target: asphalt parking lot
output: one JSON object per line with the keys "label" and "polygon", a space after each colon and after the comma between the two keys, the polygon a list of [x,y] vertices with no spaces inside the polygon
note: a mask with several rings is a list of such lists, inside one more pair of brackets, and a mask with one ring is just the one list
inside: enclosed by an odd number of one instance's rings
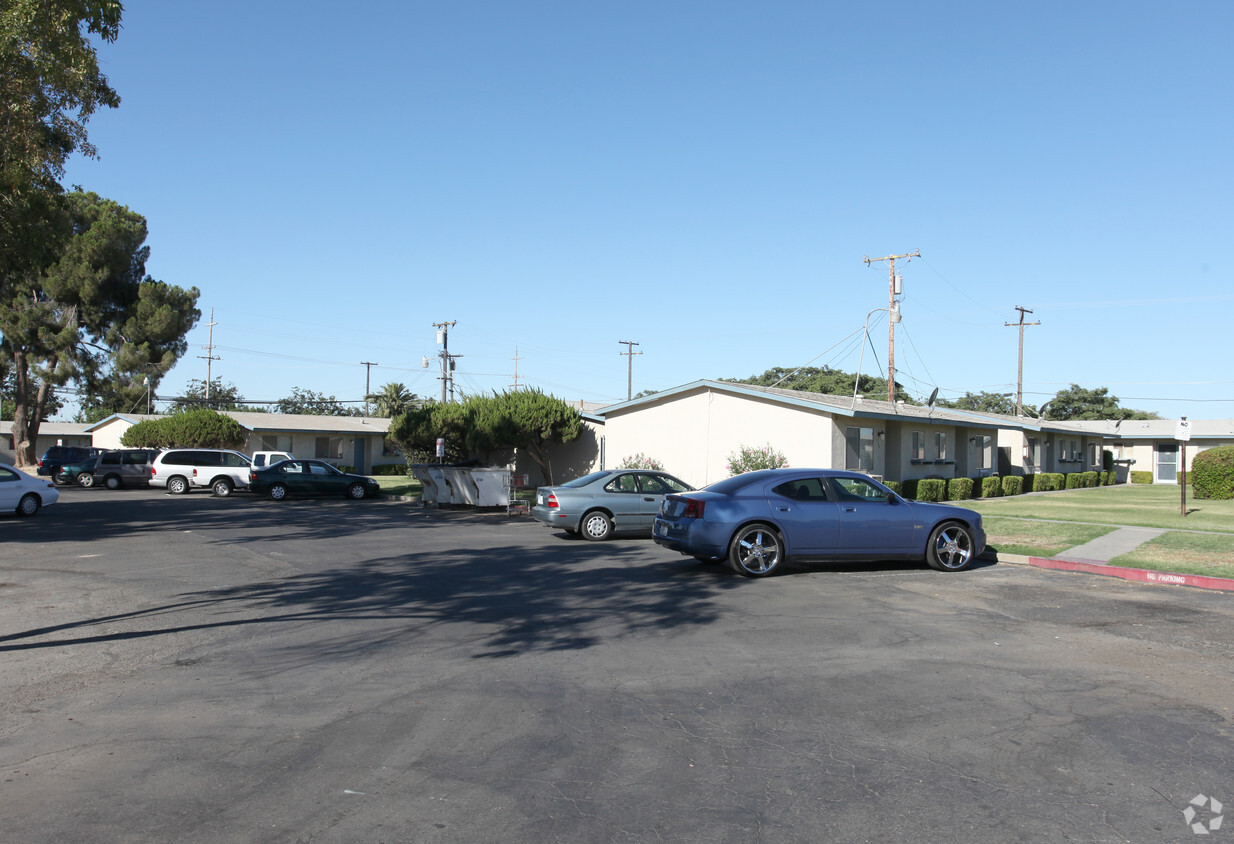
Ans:
{"label": "asphalt parking lot", "polygon": [[[953,575],[902,564],[793,568],[767,580],[748,580],[636,539],[592,544],[504,514],[422,510],[399,501],[287,501],[67,488],[58,504],[27,520],[0,516],[0,841],[362,841],[369,842],[654,841],[1195,841],[1183,811],[1200,794],[1234,807],[1234,595],[997,564]],[[1217,817],[1210,802],[1194,809],[1191,822],[1212,826]],[[1234,821],[1201,841],[1234,836]]]}

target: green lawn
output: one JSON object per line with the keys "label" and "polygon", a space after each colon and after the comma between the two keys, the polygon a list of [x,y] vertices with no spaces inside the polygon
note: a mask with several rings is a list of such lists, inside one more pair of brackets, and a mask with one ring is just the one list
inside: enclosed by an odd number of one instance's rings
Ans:
{"label": "green lawn", "polygon": [[1068,523],[999,517],[986,517],[983,522],[987,535],[987,545],[992,550],[1006,554],[1048,557],[1084,543],[1115,530],[1113,526]]}
{"label": "green lawn", "polygon": [[1188,488],[1186,517],[1182,516],[1180,488],[1175,486],[1124,484],[1114,486],[958,502],[987,516],[1009,516],[1118,525],[1224,532],[1234,534],[1234,500],[1215,500],[1195,499]]}
{"label": "green lawn", "polygon": [[393,496],[418,496],[422,494],[422,484],[413,478],[403,475],[374,476],[380,486],[383,494]]}
{"label": "green lawn", "polygon": [[1052,556],[1124,525],[1167,529],[1167,533],[1129,553],[1110,561],[1114,564],[1146,569],[1234,578],[1234,501],[1195,500],[1188,489],[1186,518],[1181,513],[1181,490],[1177,487],[1146,485],[1120,485],[1110,487],[958,502],[982,513],[990,548],[999,552],[1032,556]]}

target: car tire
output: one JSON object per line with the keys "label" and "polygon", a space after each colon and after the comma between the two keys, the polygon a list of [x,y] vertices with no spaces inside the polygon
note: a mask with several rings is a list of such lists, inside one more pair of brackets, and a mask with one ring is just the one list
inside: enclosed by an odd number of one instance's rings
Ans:
{"label": "car tire", "polygon": [[969,568],[975,560],[973,552],[974,541],[972,531],[960,522],[948,522],[939,525],[932,531],[926,549],[926,561],[931,568],[945,572],[958,572]]}
{"label": "car tire", "polygon": [[212,493],[217,497],[226,497],[230,496],[233,490],[233,486],[230,480],[224,478],[215,480],[211,485]]}
{"label": "car tire", "polygon": [[584,514],[580,522],[580,534],[587,539],[593,541],[601,541],[609,539],[613,532],[613,521],[607,514],[597,509]]}
{"label": "car tire", "polygon": [[729,545],[728,565],[734,572],[749,577],[764,577],[770,575],[778,568],[784,557],[783,543],[779,534],[772,528],[764,524],[754,524],[743,527],[735,533]]}
{"label": "car tire", "polygon": [[362,483],[357,482],[350,485],[347,490],[347,497],[353,500],[360,500],[365,498],[367,494],[367,491]]}
{"label": "car tire", "polygon": [[188,481],[184,478],[179,476],[174,476],[167,481],[167,490],[169,494],[174,495],[187,494],[189,487]]}
{"label": "car tire", "polygon": [[37,495],[33,493],[26,493],[20,500],[16,509],[17,516],[29,517],[34,515],[40,510],[41,502]]}
{"label": "car tire", "polygon": [[107,489],[112,490],[118,490],[122,485],[122,480],[118,475],[110,474],[104,478],[104,484]]}
{"label": "car tire", "polygon": [[270,499],[278,501],[284,500],[287,495],[287,490],[284,484],[276,483],[271,485],[268,491],[268,495]]}
{"label": "car tire", "polygon": [[79,486],[83,488],[92,488],[95,484],[94,478],[92,474],[88,472],[83,472],[77,476],[76,481]]}

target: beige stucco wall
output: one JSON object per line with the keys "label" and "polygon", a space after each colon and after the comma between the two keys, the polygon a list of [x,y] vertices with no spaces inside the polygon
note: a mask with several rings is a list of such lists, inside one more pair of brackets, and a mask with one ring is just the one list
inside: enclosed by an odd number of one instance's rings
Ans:
{"label": "beige stucco wall", "polygon": [[[664,463],[665,470],[698,487],[729,477],[728,457],[742,446],[758,447],[769,444],[784,454],[790,466],[828,468],[835,464],[835,426],[828,414],[807,409],[789,410],[783,404],[701,390],[638,406],[637,412],[617,412],[606,415],[605,436],[605,468],[615,467],[624,459],[640,453]],[[842,466],[843,436],[841,430],[839,452]]]}

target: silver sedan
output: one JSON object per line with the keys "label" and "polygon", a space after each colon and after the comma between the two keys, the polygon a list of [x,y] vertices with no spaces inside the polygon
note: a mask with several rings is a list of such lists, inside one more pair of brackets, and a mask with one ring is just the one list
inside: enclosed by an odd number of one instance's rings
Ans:
{"label": "silver sedan", "polygon": [[695,490],[692,486],[662,471],[628,469],[598,471],[560,485],[538,488],[532,516],[547,526],[563,529],[572,534],[578,533],[590,540],[608,540],[615,532],[649,534],[664,495]]}

